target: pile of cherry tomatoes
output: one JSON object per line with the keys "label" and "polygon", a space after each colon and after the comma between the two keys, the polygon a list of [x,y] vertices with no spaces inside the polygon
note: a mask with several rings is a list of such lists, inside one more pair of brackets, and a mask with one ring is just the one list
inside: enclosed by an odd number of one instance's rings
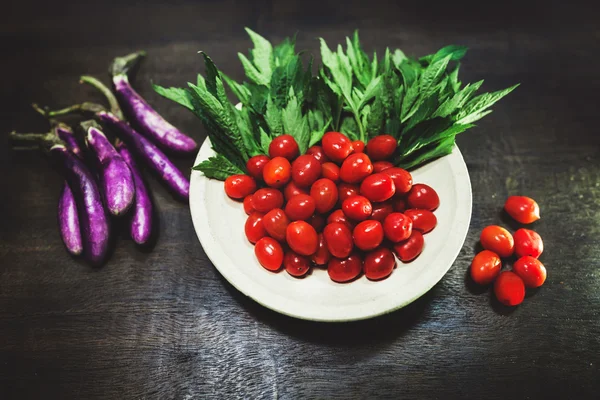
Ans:
{"label": "pile of cherry tomatoes", "polygon": [[[545,266],[538,260],[543,251],[543,241],[539,234],[532,230],[523,228],[519,229],[513,234],[501,226],[491,225],[483,229],[480,237],[480,241],[484,249],[473,258],[470,271],[472,279],[477,283],[483,285],[494,283],[494,292],[498,300],[503,304],[510,306],[516,306],[524,301],[525,293],[525,288],[535,288],[540,286],[545,282],[547,274]],[[522,224],[529,224],[540,219],[539,206],[532,198],[521,196],[512,196],[507,199],[504,208],[511,217]],[[509,258],[516,254],[517,260],[513,263],[512,271],[502,271],[502,259]]]}
{"label": "pile of cherry tomatoes", "polygon": [[277,136],[269,145],[269,156],[259,155],[249,159],[246,166],[249,175],[235,175],[227,178],[224,185],[226,193],[230,198],[243,201],[244,209],[248,216],[244,230],[249,241],[255,245],[255,254],[260,264],[269,271],[279,271],[283,268],[293,277],[304,277],[313,265],[326,268],[331,279],[336,282],[349,282],[363,274],[370,280],[380,280],[389,276],[396,265],[396,256],[403,262],[413,261],[421,252],[424,245],[423,235],[436,227],[437,220],[433,212],[439,205],[439,198],[435,190],[424,184],[414,184],[409,171],[394,166],[388,161],[396,151],[397,140],[388,134],[372,138],[366,145],[360,141],[352,141],[340,132],[328,132],[323,137],[321,145],[311,146],[304,155],[300,155],[297,143],[291,135]]}

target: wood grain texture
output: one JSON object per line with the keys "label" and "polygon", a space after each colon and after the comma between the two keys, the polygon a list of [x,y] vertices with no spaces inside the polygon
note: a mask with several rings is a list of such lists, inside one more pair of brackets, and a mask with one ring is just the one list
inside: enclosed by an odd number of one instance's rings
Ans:
{"label": "wood grain texture", "polygon": [[[0,16],[2,89],[0,104],[0,399],[213,399],[486,398],[596,398],[600,388],[600,136],[598,132],[598,40],[600,33],[593,11],[572,3],[512,1],[489,5],[473,1],[415,3],[347,0],[342,7],[332,0],[293,2],[227,0],[194,2],[68,2],[62,4],[19,2]],[[159,238],[152,252],[139,251],[124,234],[119,238],[108,265],[96,270],[66,255],[57,230],[56,209],[62,180],[38,153],[11,152],[5,133],[13,129],[43,131],[46,123],[28,107],[32,101],[57,107],[86,99],[101,100],[92,90],[76,83],[82,73],[104,77],[111,58],[143,47],[149,53],[134,82],[137,88],[166,118],[201,142],[206,136],[200,123],[189,113],[152,92],[149,81],[176,86],[194,79],[201,66],[197,51],[206,50],[220,67],[238,79],[243,74],[235,53],[249,47],[243,28],[246,24],[276,41],[299,30],[299,47],[317,52],[316,36],[338,42],[358,27],[367,50],[383,51],[387,44],[418,56],[452,42],[471,47],[461,70],[463,82],[486,78],[485,89],[495,90],[521,81],[522,86],[494,108],[495,112],[457,140],[470,170],[473,192],[473,216],[468,238],[452,269],[430,292],[403,310],[369,321],[344,324],[309,323],[282,316],[261,307],[232,288],[211,265],[195,236],[187,205],[176,202],[156,180],[149,180],[160,215]],[[487,292],[472,286],[465,276],[483,226],[493,223],[511,224],[499,210],[509,194],[527,194],[539,200],[543,219],[534,225],[546,242],[543,258],[549,273],[546,284],[513,311],[499,306]],[[178,166],[188,169],[193,160],[179,159]]]}

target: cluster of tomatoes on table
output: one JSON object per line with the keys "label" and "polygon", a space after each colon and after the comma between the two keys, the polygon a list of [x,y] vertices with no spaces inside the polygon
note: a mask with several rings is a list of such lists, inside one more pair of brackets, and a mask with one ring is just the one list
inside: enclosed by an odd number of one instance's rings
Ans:
{"label": "cluster of tomatoes on table", "polygon": [[[477,283],[483,285],[494,283],[494,292],[498,300],[504,305],[515,306],[523,302],[526,288],[537,288],[545,282],[547,275],[546,267],[538,259],[543,251],[543,242],[541,236],[535,231],[523,228],[519,229],[513,234],[501,226],[491,225],[483,229],[480,238],[481,245],[485,249],[476,255],[472,262],[470,271],[472,279]],[[539,206],[533,199],[523,196],[510,196],[503,207],[511,217],[522,224],[529,224],[540,219]],[[516,254],[517,260],[513,263],[512,271],[502,271],[502,259],[509,258]]]}
{"label": "cluster of tomatoes on table", "polygon": [[424,184],[414,184],[411,174],[387,161],[395,153],[397,140],[389,135],[375,136],[366,145],[360,141],[352,141],[340,132],[327,132],[322,139],[321,146],[311,146],[304,155],[300,155],[298,146],[292,135],[282,135],[274,138],[269,147],[269,156],[259,155],[249,159],[246,166],[249,175],[234,175],[227,178],[224,184],[226,194],[231,198],[243,201],[245,212],[249,215],[245,225],[245,233],[249,241],[255,245],[255,254],[261,266],[271,271],[279,271],[283,267],[293,277],[304,277],[314,265],[326,268],[331,279],[336,282],[349,282],[363,274],[370,280],[380,280],[389,276],[396,265],[394,254],[403,262],[409,262],[420,254],[424,246],[423,235],[435,228],[437,219],[433,212],[439,205],[439,198],[434,189]]}

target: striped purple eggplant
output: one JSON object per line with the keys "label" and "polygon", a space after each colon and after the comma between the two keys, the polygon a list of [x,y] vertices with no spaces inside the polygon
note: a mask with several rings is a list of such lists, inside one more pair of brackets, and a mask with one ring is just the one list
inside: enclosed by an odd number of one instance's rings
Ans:
{"label": "striped purple eggplant", "polygon": [[119,142],[116,147],[119,153],[129,166],[134,179],[136,194],[134,209],[130,222],[130,233],[132,238],[137,244],[142,245],[146,244],[149,240],[152,234],[152,222],[153,206],[150,194],[145,184],[142,176],[131,153],[123,142]]}
{"label": "striped purple eggplant", "polygon": [[191,138],[180,131],[168,122],[159,114],[134,90],[129,82],[128,74],[131,70],[145,54],[144,52],[139,52],[116,58],[110,66],[110,70],[115,90],[119,98],[121,106],[124,108],[129,119],[138,130],[148,138],[152,140],[165,150],[177,153],[189,154],[197,151],[198,147],[197,143]]}
{"label": "striped purple eggplant", "polygon": [[128,165],[97,125],[94,121],[87,121],[81,124],[86,131],[85,141],[87,146],[94,155],[102,189],[108,210],[112,215],[119,216],[127,212],[134,203],[135,195],[135,185],[133,177]]}
{"label": "striped purple eggplant", "polygon": [[60,234],[67,251],[73,255],[80,255],[83,251],[83,243],[81,235],[77,206],[75,198],[67,182],[65,182],[59,199],[58,210],[58,219]]}

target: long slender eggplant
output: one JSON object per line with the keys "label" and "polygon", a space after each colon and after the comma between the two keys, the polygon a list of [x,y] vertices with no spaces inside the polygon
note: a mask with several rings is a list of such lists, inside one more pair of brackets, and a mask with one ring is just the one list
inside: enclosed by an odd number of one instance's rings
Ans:
{"label": "long slender eggplant", "polygon": [[83,154],[72,129],[67,125],[61,122],[56,122],[52,121],[53,128],[59,138],[64,142],[66,146],[72,153],[80,158],[83,158]]}
{"label": "long slender eggplant", "polygon": [[86,132],[85,139],[87,146],[95,156],[100,182],[107,206],[109,211],[112,215],[119,216],[127,212],[134,203],[135,193],[135,183],[130,169],[125,161],[100,129],[100,127],[94,120],[82,122],[81,125]]}
{"label": "long slender eggplant", "polygon": [[130,222],[130,233],[132,238],[137,244],[142,245],[146,244],[150,239],[152,232],[152,222],[153,206],[150,194],[145,184],[142,176],[131,153],[123,142],[119,142],[116,147],[121,156],[128,164],[134,179],[136,194],[134,209]]}
{"label": "long slender eggplant", "polygon": [[77,206],[74,195],[67,182],[65,182],[59,199],[58,210],[58,220],[61,237],[68,252],[74,255],[80,255],[83,251],[83,243],[81,235]]}
{"label": "long slender eggplant", "polygon": [[128,74],[145,54],[144,52],[138,52],[114,59],[109,69],[113,82],[115,90],[122,106],[135,127],[143,134],[157,143],[161,147],[166,150],[178,153],[194,153],[198,148],[197,143],[191,138],[176,128],[168,122],[158,113],[134,90],[129,82]]}

